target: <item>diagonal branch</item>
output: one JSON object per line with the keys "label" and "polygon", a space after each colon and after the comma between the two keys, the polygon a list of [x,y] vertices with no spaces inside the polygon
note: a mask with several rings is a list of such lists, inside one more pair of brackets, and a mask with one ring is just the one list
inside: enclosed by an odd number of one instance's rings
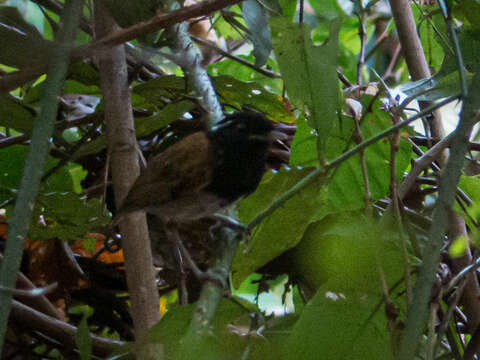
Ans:
{"label": "diagonal branch", "polygon": [[[128,28],[116,31],[86,45],[79,47],[72,52],[72,61],[81,59],[92,56],[113,46],[122,44],[143,35],[165,28],[170,27],[180,22],[193,18],[207,15],[213,12],[235,4],[243,0],[207,0],[197,4],[179,9],[166,14],[160,13],[148,20],[134,25]],[[10,91],[39,76],[46,71],[47,64],[35,64],[30,67],[25,69],[10,73],[0,78],[0,93]]]}

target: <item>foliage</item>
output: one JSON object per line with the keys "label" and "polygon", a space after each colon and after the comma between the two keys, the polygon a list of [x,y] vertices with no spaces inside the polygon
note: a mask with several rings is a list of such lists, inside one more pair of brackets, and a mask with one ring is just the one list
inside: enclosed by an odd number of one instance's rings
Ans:
{"label": "foliage", "polygon": [[[234,204],[238,219],[249,227],[249,238],[238,247],[231,270],[231,297],[221,300],[210,326],[210,332],[188,349],[197,359],[320,359],[392,359],[397,356],[412,299],[411,290],[427,254],[429,230],[440,226],[431,219],[438,198],[438,164],[430,158],[407,192],[401,193],[406,178],[438,139],[433,139],[419,126],[391,130],[392,126],[423,110],[417,103],[459,96],[465,86],[471,87],[471,106],[478,111],[474,78],[479,72],[480,7],[476,1],[449,2],[450,18],[444,19],[439,4],[411,4],[432,77],[411,82],[407,66],[399,53],[399,41],[390,10],[385,10],[386,2],[310,1],[300,5],[290,0],[246,1],[190,22],[191,34],[223,46],[231,56],[223,57],[201,45],[208,73],[225,112],[239,111],[244,105],[265,113],[287,136],[277,149],[284,154],[266,174],[255,192]],[[108,240],[110,216],[115,210],[108,169],[109,157],[103,118],[102,90],[96,60],[81,47],[69,66],[49,154],[35,205],[28,237],[49,245],[48,260],[42,259],[46,246],[31,246],[20,268],[39,288],[58,281],[60,289],[45,299],[60,312],[59,320],[66,321],[66,312],[76,303],[87,304],[94,312],[89,318],[72,315],[68,321],[79,329],[69,344],[45,330],[22,325],[25,338],[19,336],[9,345],[13,352],[28,338],[36,355],[62,359],[75,346],[81,359],[107,355],[91,333],[108,342],[134,339],[122,264],[98,256],[118,249]],[[20,191],[25,160],[46,86],[42,72],[9,89],[14,77],[46,64],[54,48],[53,35],[58,31],[58,17],[63,3],[34,1],[43,10],[39,12],[9,1],[0,6],[0,183],[0,250],[6,237],[6,223]],[[129,41],[128,67],[137,145],[147,159],[189,134],[206,128],[205,112],[165,30],[145,31]],[[418,358],[461,358],[478,340],[463,335],[452,325],[462,323],[468,329],[478,326],[479,312],[461,301],[478,290],[476,272],[472,283],[463,271],[473,260],[468,258],[480,240],[478,228],[480,185],[477,177],[479,144],[472,142],[453,208],[466,231],[442,235],[442,261],[431,300],[430,330],[417,348]],[[162,320],[151,330],[149,342],[163,345],[167,360],[179,358],[183,344],[200,294],[197,280],[180,272],[163,242],[153,252],[159,274]],[[105,4],[121,27],[136,27],[158,14],[159,1],[126,2],[109,0]],[[190,252],[202,269],[212,265],[212,224],[207,221],[179,230]],[[85,5],[82,32],[74,45],[79,47],[93,40],[89,8]],[[179,305],[183,285],[190,292],[190,304]],[[49,262],[59,262],[66,271],[48,269]],[[204,33],[194,32],[194,23],[203,23]],[[150,222],[153,242],[160,235]],[[385,133],[364,148],[364,142]],[[359,29],[365,29],[365,40],[359,36]],[[261,304],[266,297],[278,300]]]}

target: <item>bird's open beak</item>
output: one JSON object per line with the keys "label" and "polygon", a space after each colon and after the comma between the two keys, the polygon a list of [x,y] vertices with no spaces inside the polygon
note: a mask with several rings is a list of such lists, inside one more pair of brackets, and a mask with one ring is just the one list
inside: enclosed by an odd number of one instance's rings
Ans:
{"label": "bird's open beak", "polygon": [[268,142],[273,143],[276,141],[279,141],[287,139],[287,135],[280,131],[276,130],[271,130],[268,135],[252,135],[248,136],[249,140],[255,140]]}
{"label": "bird's open beak", "polygon": [[276,141],[285,141],[288,139],[288,135],[281,131],[277,130],[272,130],[269,134],[268,136],[269,140],[273,143]]}

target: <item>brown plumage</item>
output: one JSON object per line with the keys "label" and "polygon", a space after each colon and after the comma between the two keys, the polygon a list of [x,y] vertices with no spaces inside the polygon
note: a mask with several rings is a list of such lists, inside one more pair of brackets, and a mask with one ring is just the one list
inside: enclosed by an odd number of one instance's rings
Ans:
{"label": "brown plumage", "polygon": [[145,170],[138,178],[129,192],[118,213],[116,218],[133,211],[142,210],[157,216],[167,223],[172,222],[178,223],[198,219],[212,214],[241,197],[254,191],[258,184],[266,168],[265,164],[270,147],[276,134],[270,121],[258,113],[237,113],[226,117],[218,126],[207,132],[198,132],[186,137],[152,159]]}

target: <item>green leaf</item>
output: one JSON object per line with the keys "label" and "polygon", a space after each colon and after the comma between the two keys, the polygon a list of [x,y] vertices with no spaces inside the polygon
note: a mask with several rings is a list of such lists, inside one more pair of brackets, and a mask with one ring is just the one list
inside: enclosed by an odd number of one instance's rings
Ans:
{"label": "green leaf", "polygon": [[[432,101],[456,95],[460,93],[460,85],[458,71],[455,71],[445,75],[440,73],[429,79],[424,79],[413,82],[404,83],[397,88],[410,97],[414,97],[418,101]],[[470,84],[474,74],[467,73],[467,79],[468,85]]]}
{"label": "green leaf", "polygon": [[[0,150],[0,167],[3,171],[0,175],[0,203],[10,199],[15,196],[19,189],[25,161],[28,151],[27,147],[19,145],[15,145]],[[73,190],[74,185],[71,174],[68,167],[74,166],[72,163],[59,169],[41,184],[41,192],[68,192]],[[46,171],[58,165],[58,160],[50,157],[47,160]]]}
{"label": "green leaf", "polygon": [[467,195],[472,201],[472,204],[469,206],[465,206],[461,207],[456,201],[454,204],[454,210],[463,217],[471,233],[472,238],[478,246],[480,242],[480,233],[478,229],[477,225],[474,219],[478,219],[480,216],[480,180],[478,177],[462,175],[460,179],[459,186]]}
{"label": "green leaf", "polygon": [[[267,218],[253,230],[248,244],[242,244],[237,251],[232,267],[233,280],[234,286],[238,287],[246,277],[260,267],[292,247],[296,246],[301,239],[305,230],[311,222],[320,219],[328,213],[326,188],[322,186],[320,180],[313,184],[294,196]],[[280,169],[277,173],[271,172],[265,174],[260,185],[254,193],[239,203],[238,208],[238,214],[241,222],[248,223],[260,213],[271,205],[279,196],[287,191],[300,180],[311,172],[311,169],[294,169],[290,170]]]}
{"label": "green leaf", "polygon": [[78,194],[81,194],[82,190],[81,182],[85,179],[88,173],[88,171],[86,170],[80,165],[72,163],[69,163],[66,165],[71,176],[73,184],[73,191]]}
{"label": "green leaf", "polygon": [[[478,59],[480,58],[480,28],[475,29],[471,27],[463,26],[457,30],[457,34],[460,45],[462,55],[466,70],[471,73],[475,73],[480,70],[480,67]],[[445,58],[439,73],[445,75],[458,70],[457,61],[455,57],[452,53],[452,49],[444,49],[445,53]]]}
{"label": "green leaf", "polygon": [[20,101],[9,95],[0,95],[0,126],[9,127],[27,135],[30,135],[32,131],[35,114],[33,110],[29,108],[22,105]]}
{"label": "green leaf", "polygon": [[457,257],[462,257],[466,252],[468,248],[469,250],[469,240],[467,236],[466,235],[462,235],[462,236],[457,237],[451,244],[448,250],[450,256],[454,258]]}
{"label": "green leaf", "polygon": [[224,38],[229,39],[227,38],[238,40],[244,40],[244,34],[237,29],[233,24],[232,26],[231,20],[234,16],[238,15],[239,18],[241,18],[241,10],[239,4],[232,6],[228,9],[223,9],[221,16],[216,17],[214,21],[215,27],[216,32],[222,34]]}
{"label": "green leaf", "polygon": [[103,205],[99,199],[92,199],[87,201],[75,194],[70,192],[54,192],[52,193],[44,193],[38,196],[37,202],[34,212],[34,218],[38,218],[41,214],[45,220],[45,225],[40,223],[32,222],[30,230],[31,237],[37,239],[47,239],[56,238],[67,241],[82,238],[84,234],[107,224],[110,222],[110,218],[104,215],[103,210]]}
{"label": "green leaf", "polygon": [[322,20],[326,21],[330,21],[343,15],[344,13],[336,0],[308,0],[309,4],[311,5],[315,12]]}
{"label": "green leaf", "polygon": [[271,50],[271,40],[270,29],[268,25],[268,18],[265,8],[256,0],[245,0],[242,5],[242,11],[243,17],[248,28],[248,36],[251,40],[254,46],[253,53],[255,57],[255,66],[261,67],[266,64]]}
{"label": "green leaf", "polygon": [[[452,49],[449,39],[446,35],[447,31],[445,22],[441,14],[437,13],[436,15],[432,14],[423,17],[423,21],[419,22],[418,27],[417,27],[428,64],[431,69],[439,69],[440,66],[446,53]],[[414,16],[419,7],[413,6],[412,9]],[[446,51],[447,47],[451,48]]]}
{"label": "green leaf", "polygon": [[69,66],[67,75],[67,79],[71,79],[89,86],[99,86],[100,78],[97,70],[90,64],[83,62],[75,62]]}
{"label": "green leaf", "polygon": [[[101,96],[101,91],[99,87],[95,85],[85,85],[84,83],[73,80],[66,80],[64,84],[63,93],[66,94],[70,93],[71,94],[96,95]],[[28,104],[33,106],[39,102],[43,94],[43,88],[46,81],[42,81],[29,89],[25,96],[23,98],[23,103]]]}
{"label": "green leaf", "polygon": [[106,139],[104,135],[102,135],[88,142],[82,146],[75,153],[73,160],[80,159],[83,157],[94,154],[98,153],[106,148]]}
{"label": "green leaf", "polygon": [[[364,207],[364,184],[359,155],[355,155],[340,165],[336,170],[328,188],[328,198],[330,206],[336,211],[356,210]],[[388,139],[383,139],[368,147],[364,151],[364,157],[366,161],[369,187],[374,202],[388,194],[390,182],[390,144]],[[337,157],[345,150],[354,145],[351,139],[354,127],[352,119],[342,117],[341,123],[335,122],[326,146],[326,158],[331,160]],[[371,108],[370,112],[366,115],[361,125],[362,134],[364,139],[369,138],[388,128],[392,125],[389,115],[380,108],[380,101],[376,100],[373,104],[369,105],[372,100],[371,96],[363,96],[362,101],[364,109]],[[401,179],[404,171],[410,163],[411,155],[411,147],[405,137],[409,130],[407,129],[401,132],[399,148],[396,155],[395,172],[397,181]]]}
{"label": "green leaf", "polygon": [[358,292],[339,293],[331,291],[327,283],[303,309],[300,319],[296,322],[290,337],[283,343],[282,350],[285,360],[316,360],[320,358],[324,360],[352,359],[361,360],[384,360],[393,359],[391,352],[391,343],[383,308],[375,313],[375,307],[381,300],[380,296],[373,296],[360,291]]}
{"label": "green leaf", "polygon": [[152,79],[133,88],[133,92],[141,96],[151,103],[161,107],[165,105],[165,98],[172,99],[183,96],[191,90],[184,78],[173,75],[166,75],[168,76],[163,76],[156,79]]}
{"label": "green leaf", "polygon": [[343,212],[328,216],[322,220],[311,224],[301,241],[293,251],[295,273],[299,276],[300,284],[314,292],[327,281],[329,281],[329,289],[336,292],[349,292],[353,291],[378,292],[381,286],[378,274],[378,265],[382,266],[388,283],[393,285],[402,275],[402,255],[400,238],[394,226],[389,224],[384,225],[365,216],[360,210],[356,212]]}
{"label": "green leaf", "polygon": [[317,143],[317,136],[315,131],[308,124],[306,120],[298,118],[296,123],[297,127],[293,141],[291,145],[290,166],[318,166]]}
{"label": "green leaf", "polygon": [[282,13],[287,19],[292,20],[295,14],[298,1],[294,0],[279,0],[279,4],[282,10]]}
{"label": "green leaf", "polygon": [[[245,348],[245,344],[240,339],[231,329],[239,318],[244,317],[249,318],[245,308],[234,301],[224,299],[221,300],[211,323],[210,333],[203,338],[198,348],[189,350],[195,350],[195,359],[221,359],[225,358],[234,359],[239,359]],[[149,332],[149,343],[160,343],[164,346],[165,356],[169,359],[178,359],[178,353],[182,339],[186,332],[190,323],[192,315],[195,309],[195,304],[183,306],[177,306],[168,311],[159,323],[153,326]]]}
{"label": "green leaf", "polygon": [[261,86],[253,82],[243,82],[238,80],[231,76],[218,76],[213,79],[213,83],[216,91],[222,103],[228,104],[240,108],[244,105],[249,105],[264,113],[269,118],[275,121],[290,123],[294,122],[295,118],[285,107],[280,96],[271,93]]}
{"label": "green leaf", "polygon": [[279,17],[270,19],[274,51],[286,86],[290,101],[299,109],[309,111],[311,126],[321,134],[319,138],[319,151],[323,154],[324,144],[329,135],[332,123],[336,121],[339,95],[338,82],[336,73],[338,50],[338,34],[340,25],[339,21],[332,21],[329,40],[321,46],[314,46],[310,37],[310,30],[307,24],[293,24],[288,19]]}
{"label": "green leaf", "polygon": [[84,315],[78,326],[77,331],[75,335],[75,340],[79,353],[81,360],[90,360],[92,353],[92,340],[90,334],[90,332],[87,321],[87,317]]}
{"label": "green leaf", "polygon": [[404,276],[402,272],[403,256],[399,234],[388,220],[383,223],[371,218],[360,212],[352,212],[332,215],[310,226],[302,241],[293,251],[295,272],[298,277],[300,287],[307,285],[311,292],[316,294],[303,309],[300,318],[296,323],[289,339],[285,340],[283,349],[287,359],[318,359],[318,354],[322,354],[322,359],[391,359],[391,334],[387,327],[384,307],[377,309],[378,304],[382,304],[381,281],[379,275],[379,267],[383,270],[384,277],[389,288]]}
{"label": "green leaf", "polygon": [[188,100],[185,100],[174,103],[168,104],[165,106],[158,112],[154,115],[149,117],[140,117],[135,119],[135,127],[137,136],[141,137],[146,136],[166,126],[176,120],[180,119],[185,113],[190,111],[195,108],[195,104]]}
{"label": "green leaf", "polygon": [[51,42],[44,40],[36,28],[32,25],[26,22],[16,8],[7,6],[0,6],[0,50],[0,63],[17,68],[21,68],[30,66],[34,63],[42,62],[47,59],[49,53],[53,45]]}
{"label": "green leaf", "polygon": [[476,30],[480,30],[480,3],[476,0],[465,0],[458,3],[462,13],[468,20],[474,29],[475,28]]}
{"label": "green leaf", "polygon": [[[138,0],[134,1],[112,0],[105,0],[103,3],[111,13],[118,24],[123,27],[128,27],[149,19],[156,15],[158,11],[164,9],[164,2],[160,0]],[[158,37],[156,33],[149,33],[140,37],[141,41],[149,45],[155,42]]]}
{"label": "green leaf", "polygon": [[[254,71],[240,63],[231,59],[226,58],[223,60],[209,65],[208,69],[210,76],[229,75],[236,78],[237,80],[245,82],[250,82],[252,81],[262,86],[270,92],[276,94],[282,94],[283,82],[280,78],[271,78]],[[278,66],[273,58],[270,57],[267,62],[267,67],[273,71],[278,72]],[[251,63],[255,62],[252,54],[249,55],[238,55],[238,57]]]}

